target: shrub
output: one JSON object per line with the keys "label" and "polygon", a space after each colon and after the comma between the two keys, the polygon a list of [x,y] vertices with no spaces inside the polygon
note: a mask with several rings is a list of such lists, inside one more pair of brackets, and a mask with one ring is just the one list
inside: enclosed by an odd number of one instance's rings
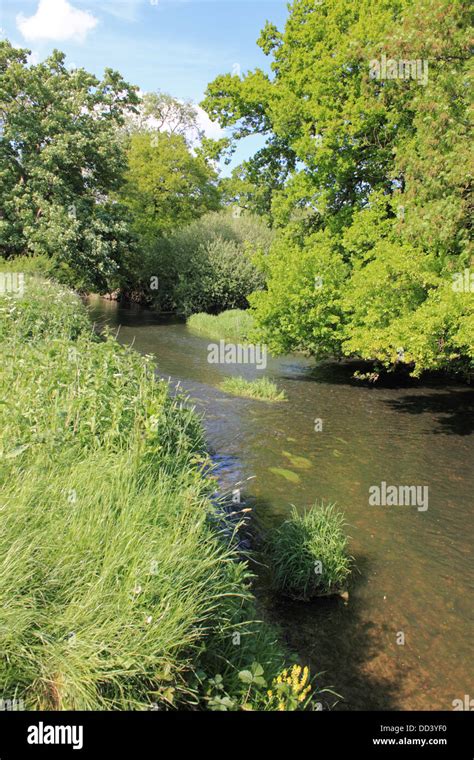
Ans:
{"label": "shrub", "polygon": [[257,380],[249,381],[241,377],[229,377],[224,380],[220,387],[225,392],[244,397],[269,401],[282,401],[287,399],[284,391],[279,391],[276,385],[265,377]]}
{"label": "shrub", "polygon": [[[51,337],[74,340],[83,332],[92,333],[92,327],[85,308],[76,295],[69,290],[53,282],[26,275],[24,293],[20,296],[12,292],[5,292],[0,299],[0,341],[8,338],[9,344],[13,346],[22,341],[36,341]],[[22,272],[21,268],[12,271]]]}
{"label": "shrub", "polygon": [[[197,312],[217,313],[229,309],[245,309],[248,305],[247,299],[250,293],[263,287],[264,278],[253,263],[253,256],[267,253],[273,234],[262,220],[251,216],[236,218],[228,211],[208,213],[200,219],[157,240],[151,247],[136,259],[134,266],[139,275],[136,287],[147,301],[157,308],[166,311],[173,310],[187,315]],[[158,277],[159,287],[156,291],[150,289],[151,277]]]}
{"label": "shrub", "polygon": [[350,574],[351,560],[346,550],[347,539],[343,531],[344,517],[334,509],[334,505],[323,506],[311,508],[300,515],[293,506],[291,517],[269,533],[267,547],[274,587],[280,592],[291,597],[306,600],[315,595],[337,593],[342,589]]}

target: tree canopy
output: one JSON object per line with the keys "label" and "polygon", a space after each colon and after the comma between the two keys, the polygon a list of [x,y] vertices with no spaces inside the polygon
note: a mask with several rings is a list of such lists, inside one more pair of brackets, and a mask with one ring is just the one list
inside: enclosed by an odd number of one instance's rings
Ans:
{"label": "tree canopy", "polygon": [[268,21],[257,43],[271,59],[270,74],[258,69],[243,76],[221,75],[209,85],[203,105],[211,117],[233,130],[233,140],[257,133],[266,135],[266,145],[237,171],[228,191],[245,204],[266,215],[280,232],[266,261],[267,289],[252,299],[262,336],[276,350],[304,350],[316,355],[356,355],[381,361],[389,368],[403,360],[418,374],[426,369],[471,367],[474,354],[474,293],[453,288],[454,279],[471,264],[472,250],[468,234],[470,210],[469,137],[469,7],[463,0],[324,0],[296,0],[290,5],[288,22],[282,33]]}
{"label": "tree canopy", "polygon": [[64,54],[56,51],[45,61],[36,65],[27,65],[28,51],[14,48],[7,40],[0,43],[0,114],[1,126],[0,159],[0,245],[6,258],[22,254],[40,254],[52,257],[75,273],[75,282],[89,288],[106,289],[118,274],[121,261],[132,242],[124,209],[109,197],[119,188],[126,165],[125,155],[117,137],[117,128],[123,124],[124,114],[138,103],[136,92],[117,72],[107,68],[102,81],[82,69],[67,69]]}
{"label": "tree canopy", "polygon": [[199,153],[193,153],[182,134],[154,131],[144,131],[131,135],[128,153],[128,166],[120,196],[132,213],[134,227],[145,240],[152,241],[158,236],[200,217],[203,213],[219,208],[219,192],[217,186],[217,173],[212,163]]}

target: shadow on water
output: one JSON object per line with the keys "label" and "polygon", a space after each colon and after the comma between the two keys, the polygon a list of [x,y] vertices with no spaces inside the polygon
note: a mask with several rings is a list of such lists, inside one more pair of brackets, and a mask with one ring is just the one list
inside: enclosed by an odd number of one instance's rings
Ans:
{"label": "shadow on water", "polygon": [[354,377],[355,372],[363,375],[373,373],[374,369],[373,363],[357,359],[329,359],[318,362],[316,365],[308,363],[312,360],[302,355],[294,355],[295,363],[291,364],[285,363],[285,370],[279,375],[282,379],[295,381],[336,385],[346,385],[350,387],[370,389],[376,391],[387,389],[403,390],[404,388],[425,391],[453,388],[458,390],[462,383],[458,378],[444,375],[440,372],[426,373],[422,380],[416,377],[410,376],[410,367],[404,367],[392,372],[383,371],[379,373],[375,382],[365,379]]}
{"label": "shadow on water", "polygon": [[437,393],[430,395],[407,395],[396,399],[386,400],[385,403],[393,410],[414,415],[430,414],[435,417],[439,427],[431,431],[436,434],[448,434],[464,436],[469,435],[474,432],[474,390],[452,390],[448,393]]}
{"label": "shadow on water", "polygon": [[[387,660],[385,669],[380,667],[384,655],[381,650],[380,637],[389,638],[393,633],[389,625],[367,620],[357,593],[357,588],[363,577],[370,573],[369,558],[359,555],[351,584],[349,602],[338,596],[315,599],[309,602],[294,601],[278,595],[271,590],[267,573],[259,573],[255,591],[264,617],[278,627],[281,638],[300,663],[307,665],[314,677],[315,688],[323,692],[317,697],[325,709],[348,710],[400,710],[399,692],[403,678],[403,670],[393,658]],[[371,668],[371,663],[377,663],[377,668]]]}

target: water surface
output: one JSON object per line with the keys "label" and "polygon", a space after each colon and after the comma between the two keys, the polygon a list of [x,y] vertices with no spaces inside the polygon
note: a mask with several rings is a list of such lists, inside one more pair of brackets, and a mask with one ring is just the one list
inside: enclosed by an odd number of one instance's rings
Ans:
{"label": "water surface", "polygon": [[[336,709],[452,709],[452,701],[474,693],[472,636],[474,572],[472,553],[474,534],[473,510],[474,392],[466,386],[439,382],[409,384],[402,387],[366,387],[355,384],[346,366],[325,363],[318,366],[301,357],[270,358],[266,370],[208,364],[207,340],[193,334],[181,323],[165,322],[151,312],[92,297],[90,303],[92,318],[119,330],[118,339],[141,352],[155,354],[160,373],[185,387],[204,416],[208,445],[216,455],[223,487],[230,489],[243,480],[245,494],[263,525],[274,525],[288,514],[293,503],[301,510],[319,500],[336,503],[345,514],[357,567],[348,605],[340,598],[303,603],[275,601],[262,586],[259,596],[268,616],[278,622],[288,643],[311,668],[321,686],[332,686],[342,697]],[[289,401],[275,404],[225,395],[217,387],[231,373],[251,378],[266,374],[285,390]],[[396,485],[427,485],[430,504],[425,512],[411,506],[369,506],[369,487],[383,482]],[[292,482],[283,475],[290,470]]]}

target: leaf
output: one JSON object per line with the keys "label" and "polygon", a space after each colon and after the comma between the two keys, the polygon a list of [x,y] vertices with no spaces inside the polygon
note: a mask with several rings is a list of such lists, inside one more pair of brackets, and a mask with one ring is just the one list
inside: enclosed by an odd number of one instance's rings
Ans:
{"label": "leaf", "polygon": [[238,676],[240,680],[244,683],[245,683],[249,684],[253,682],[253,674],[248,670],[243,670],[238,673]]}
{"label": "leaf", "polygon": [[254,676],[259,676],[263,675],[264,671],[263,667],[262,667],[259,663],[255,662],[252,665],[252,672]]}

